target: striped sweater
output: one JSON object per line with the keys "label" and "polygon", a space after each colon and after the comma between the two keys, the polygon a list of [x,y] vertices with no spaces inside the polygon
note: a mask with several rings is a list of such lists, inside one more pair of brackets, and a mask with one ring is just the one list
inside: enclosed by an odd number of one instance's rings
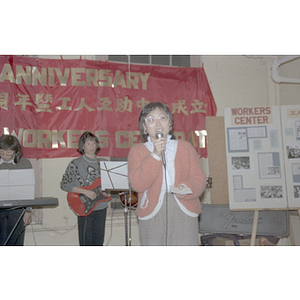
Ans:
{"label": "striped sweater", "polygon": [[[128,169],[129,181],[133,189],[138,193],[139,197],[138,206],[136,211],[139,219],[144,220],[152,218],[159,210],[162,204],[163,198],[166,191],[165,184],[165,180],[163,174],[163,167],[161,159],[151,152],[148,141],[147,143],[135,145],[131,149],[128,156]],[[174,175],[174,185],[176,188],[179,184],[183,184],[191,189],[192,193],[179,200],[175,197],[180,208],[187,214],[193,217],[197,217],[201,212],[201,206],[199,198],[206,186],[206,174],[202,171],[196,151],[189,142],[178,140],[172,140],[167,142],[172,144],[172,148],[175,148],[173,158],[166,163],[171,164]],[[168,143],[167,150],[168,152]]]}

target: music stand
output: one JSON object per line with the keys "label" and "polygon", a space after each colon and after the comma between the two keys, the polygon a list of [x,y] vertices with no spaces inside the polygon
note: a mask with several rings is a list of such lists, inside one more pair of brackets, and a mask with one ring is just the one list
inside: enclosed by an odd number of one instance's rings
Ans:
{"label": "music stand", "polygon": [[128,179],[128,163],[123,161],[100,161],[101,182],[101,186],[103,191],[129,191],[129,199],[128,203],[129,209],[129,238],[128,235],[128,224],[127,220],[128,216],[128,209],[127,205],[126,194],[125,195],[124,218],[125,216],[125,240],[126,246],[131,245],[131,188]]}

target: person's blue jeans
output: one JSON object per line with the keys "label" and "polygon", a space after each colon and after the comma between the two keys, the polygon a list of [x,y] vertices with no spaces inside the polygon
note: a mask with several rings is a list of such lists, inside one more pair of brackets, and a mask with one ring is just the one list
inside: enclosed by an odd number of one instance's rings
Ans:
{"label": "person's blue jeans", "polygon": [[107,209],[106,207],[105,209],[94,211],[90,214],[88,216],[82,217],[78,216],[78,224],[79,242],[80,246],[103,246],[105,231],[105,225]]}
{"label": "person's blue jeans", "polygon": [[[0,245],[4,245],[5,242],[12,230],[23,211],[23,208],[20,208],[16,209],[0,209]],[[22,217],[19,223],[14,232],[8,241],[6,245],[11,246],[15,245],[16,246],[23,246],[24,242],[25,232],[25,228],[23,220],[23,218]]]}

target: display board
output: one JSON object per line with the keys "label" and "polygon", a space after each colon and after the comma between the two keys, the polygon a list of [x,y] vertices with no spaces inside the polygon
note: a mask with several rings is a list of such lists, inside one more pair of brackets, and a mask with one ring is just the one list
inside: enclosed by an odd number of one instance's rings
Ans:
{"label": "display board", "polygon": [[288,203],[288,207],[294,209],[300,209],[300,105],[294,105],[292,106],[281,106],[282,129],[283,143],[283,149],[285,164],[285,168],[287,187]]}
{"label": "display board", "polygon": [[279,106],[267,106],[265,107],[245,107],[225,108],[224,112],[228,181],[229,205],[231,210],[251,210],[274,209],[287,209],[287,201],[283,153]]}

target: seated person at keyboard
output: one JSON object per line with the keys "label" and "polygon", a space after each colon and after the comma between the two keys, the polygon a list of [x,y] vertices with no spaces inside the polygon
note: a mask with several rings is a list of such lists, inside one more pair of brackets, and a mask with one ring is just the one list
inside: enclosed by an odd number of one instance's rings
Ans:
{"label": "seated person at keyboard", "polygon": [[[23,208],[8,208],[4,209],[0,208],[0,245],[16,245],[21,246],[24,244],[25,230],[25,226],[31,224],[31,215],[30,208],[26,209],[23,218],[23,223],[21,220],[10,238],[6,243],[8,237],[16,223],[23,211]],[[22,157],[23,152],[22,151],[21,146],[18,140],[15,136],[9,135],[4,135],[0,137],[0,170],[7,169],[11,170],[22,169],[31,169],[32,165],[28,159]]]}

